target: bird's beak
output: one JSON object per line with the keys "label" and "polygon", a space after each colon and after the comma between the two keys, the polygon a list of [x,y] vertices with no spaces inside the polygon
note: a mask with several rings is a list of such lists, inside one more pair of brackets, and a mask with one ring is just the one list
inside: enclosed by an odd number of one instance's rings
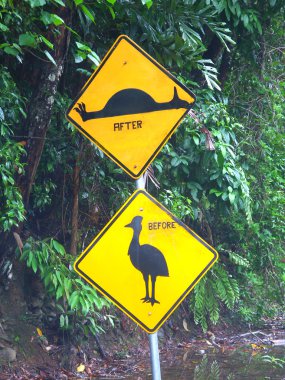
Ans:
{"label": "bird's beak", "polygon": [[132,224],[130,222],[129,224],[125,225],[125,227],[132,227]]}

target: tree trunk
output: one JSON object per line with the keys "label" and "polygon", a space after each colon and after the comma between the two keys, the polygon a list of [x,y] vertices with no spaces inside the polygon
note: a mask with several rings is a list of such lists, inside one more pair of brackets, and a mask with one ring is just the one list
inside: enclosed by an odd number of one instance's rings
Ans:
{"label": "tree trunk", "polygon": [[78,198],[79,200],[80,180],[80,166],[82,154],[83,144],[83,142],[81,142],[80,149],[77,158],[76,158],[73,170],[73,202],[71,222],[71,236],[70,253],[75,256],[77,253],[78,237],[79,239],[78,232],[78,221],[79,205]]}
{"label": "tree trunk", "polygon": [[216,35],[214,35],[203,56],[204,59],[210,59],[215,63],[221,55],[224,49],[224,46]]}
{"label": "tree trunk", "polygon": [[230,67],[230,53],[227,51],[225,49],[222,57],[221,64],[219,70],[219,78],[221,85],[222,89],[223,88],[227,78]]}
{"label": "tree trunk", "polygon": [[[41,72],[39,84],[30,103],[26,122],[29,132],[29,136],[26,148],[27,153],[25,173],[20,179],[19,184],[22,192],[25,208],[28,209],[30,196],[36,173],[41,157],[45,142],[46,134],[50,124],[55,96],[61,76],[63,72],[64,62],[69,46],[70,32],[63,26],[59,27],[60,33],[55,35],[53,34],[53,30],[50,30],[48,38],[54,42],[54,57],[56,65],[48,62],[43,64]],[[66,24],[70,24],[71,18],[71,10],[67,7],[62,7],[57,14],[64,19]]]}

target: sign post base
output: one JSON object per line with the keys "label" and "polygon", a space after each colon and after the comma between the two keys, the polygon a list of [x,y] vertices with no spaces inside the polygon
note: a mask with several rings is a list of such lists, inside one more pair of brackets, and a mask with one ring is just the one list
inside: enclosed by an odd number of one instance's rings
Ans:
{"label": "sign post base", "polygon": [[161,380],[160,361],[159,356],[158,343],[158,339],[157,332],[156,332],[152,334],[149,334],[149,341],[151,357],[152,378],[154,380]]}

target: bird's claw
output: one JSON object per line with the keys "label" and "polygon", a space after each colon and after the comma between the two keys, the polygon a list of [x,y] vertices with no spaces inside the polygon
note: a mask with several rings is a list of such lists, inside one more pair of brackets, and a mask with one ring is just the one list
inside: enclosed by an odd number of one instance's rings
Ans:
{"label": "bird's claw", "polygon": [[153,298],[147,297],[142,298],[140,299],[144,302],[142,303],[151,303],[152,306],[156,303],[160,304],[160,302]]}
{"label": "bird's claw", "polygon": [[148,302],[151,303],[152,307],[155,303],[160,304],[160,302],[155,299],[151,297]]}
{"label": "bird's claw", "polygon": [[142,303],[146,303],[150,302],[150,298],[148,297],[144,297],[140,299],[144,302]]}
{"label": "bird's claw", "polygon": [[79,106],[73,109],[81,116],[81,117],[83,121],[86,121],[87,120],[87,116],[88,112],[87,113],[85,103],[81,102],[83,103],[77,103],[77,106]]}

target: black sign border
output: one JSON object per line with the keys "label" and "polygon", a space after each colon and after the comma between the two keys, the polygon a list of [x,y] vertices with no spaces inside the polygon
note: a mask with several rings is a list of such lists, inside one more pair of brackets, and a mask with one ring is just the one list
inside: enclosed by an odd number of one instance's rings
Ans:
{"label": "black sign border", "polygon": [[[196,96],[183,84],[162,66],[153,58],[140,47],[132,40],[128,36],[122,35],[115,41],[114,44],[103,59],[101,63],[86,83],[68,109],[65,115],[66,119],[78,128],[85,136],[96,144],[103,152],[123,169],[128,174],[134,179],[138,179],[147,169],[147,168],[155,158],[162,148],[166,143],[179,125],[182,120],[187,114],[194,105],[196,100]],[[129,43],[135,48],[171,79],[194,99],[193,103],[190,106],[184,113],[151,155],[138,174],[134,173],[128,168],[107,149],[98,142],[94,137],[89,134],[74,120],[69,116],[70,111],[73,109],[80,98],[102,69],[110,56],[122,40],[125,40]]]}
{"label": "black sign border", "polygon": [[[150,333],[156,332],[159,328],[179,305],[199,281],[204,274],[214,263],[218,258],[218,253],[201,238],[197,235],[187,226],[183,223],[153,197],[144,190],[137,190],[132,195],[118,212],[104,228],[101,232],[93,241],[84,253],[79,257],[74,266],[77,272],[105,296],[108,298],[126,314],[145,330]],[[79,266],[82,261],[90,251],[105,234],[124,211],[134,200],[139,194],[143,194],[152,202],[165,212],[177,223],[213,253],[213,258],[200,274],[195,279],[169,310],[156,325],[153,329],[149,328],[119,302],[114,298],[99,285],[82,271]]]}

